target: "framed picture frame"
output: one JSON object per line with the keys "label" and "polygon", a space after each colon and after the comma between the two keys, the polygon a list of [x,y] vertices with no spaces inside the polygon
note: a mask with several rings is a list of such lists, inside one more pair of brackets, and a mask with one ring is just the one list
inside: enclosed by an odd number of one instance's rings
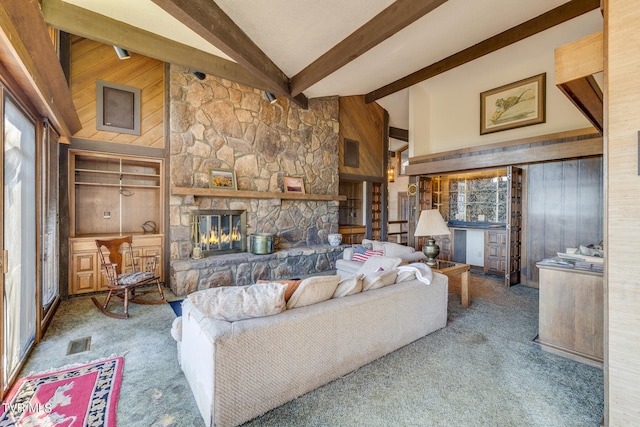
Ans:
{"label": "framed picture frame", "polygon": [[527,126],[546,122],[545,108],[546,104],[546,72],[519,81],[480,93],[480,135]]}
{"label": "framed picture frame", "polygon": [[213,189],[222,189],[237,190],[237,184],[235,172],[233,169],[229,169],[209,168],[209,187]]}
{"label": "framed picture frame", "polygon": [[284,178],[283,176],[284,190],[285,193],[292,193],[305,194],[304,181],[303,177],[297,177],[285,176]]}

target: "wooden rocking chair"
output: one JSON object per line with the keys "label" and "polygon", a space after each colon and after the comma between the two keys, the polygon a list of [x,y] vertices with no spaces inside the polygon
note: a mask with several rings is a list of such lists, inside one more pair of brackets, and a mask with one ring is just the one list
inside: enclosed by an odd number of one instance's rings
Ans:
{"label": "wooden rocking chair", "polygon": [[[106,316],[117,318],[129,318],[128,310],[129,302],[141,304],[160,304],[166,302],[160,283],[160,278],[155,274],[158,255],[133,256],[132,241],[132,235],[120,238],[108,240],[96,240],[102,271],[106,278],[109,291],[103,304],[100,304],[96,297],[91,297],[94,303]],[[124,309],[122,313],[107,310],[113,296],[123,299]],[[144,295],[151,292],[155,292],[155,286],[147,290],[137,290],[138,286],[152,285],[156,284],[160,299],[139,299]],[[125,272],[123,260],[123,254],[127,254],[131,262],[131,272]],[[104,247],[109,254],[106,258]]]}

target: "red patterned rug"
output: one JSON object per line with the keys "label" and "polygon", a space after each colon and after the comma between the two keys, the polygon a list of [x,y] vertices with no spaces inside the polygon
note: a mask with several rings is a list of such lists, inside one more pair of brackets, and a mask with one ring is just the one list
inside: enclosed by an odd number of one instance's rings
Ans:
{"label": "red patterned rug", "polygon": [[58,427],[85,426],[116,427],[116,408],[121,382],[124,359],[120,356],[79,366],[75,366],[45,373],[32,375],[19,379],[2,403],[0,422],[0,426],[35,426]]}

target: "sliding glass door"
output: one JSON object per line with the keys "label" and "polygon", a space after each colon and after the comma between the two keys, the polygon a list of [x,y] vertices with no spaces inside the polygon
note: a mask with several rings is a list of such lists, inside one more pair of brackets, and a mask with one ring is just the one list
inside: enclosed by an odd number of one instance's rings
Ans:
{"label": "sliding glass door", "polygon": [[2,388],[3,395],[13,378],[17,374],[26,355],[35,340],[37,323],[36,299],[37,279],[36,268],[37,262],[36,235],[37,231],[36,222],[36,123],[12,99],[7,93],[3,90],[3,127],[2,131],[3,141],[2,162],[3,170],[2,227],[0,231],[2,244],[2,274],[0,280],[2,295]]}

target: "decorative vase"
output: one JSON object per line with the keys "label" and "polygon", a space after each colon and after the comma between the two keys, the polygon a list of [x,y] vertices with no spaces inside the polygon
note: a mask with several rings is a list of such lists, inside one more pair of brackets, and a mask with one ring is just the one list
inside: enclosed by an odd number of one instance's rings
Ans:
{"label": "decorative vase", "polygon": [[331,246],[338,246],[341,244],[342,240],[342,234],[329,234],[328,237],[328,241]]}

